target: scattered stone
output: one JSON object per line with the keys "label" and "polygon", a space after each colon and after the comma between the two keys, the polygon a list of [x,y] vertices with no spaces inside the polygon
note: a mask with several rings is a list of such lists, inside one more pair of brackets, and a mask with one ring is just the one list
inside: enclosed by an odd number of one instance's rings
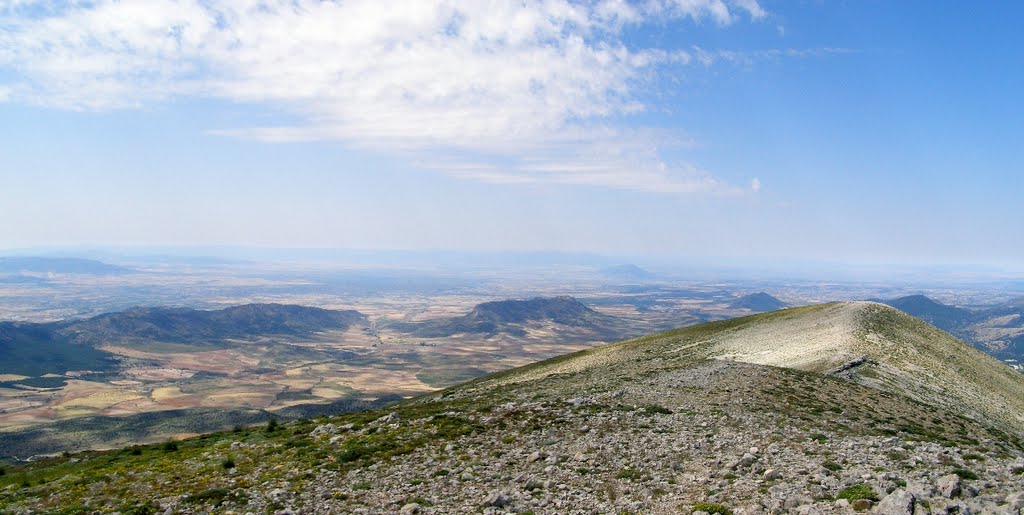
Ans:
{"label": "scattered stone", "polygon": [[488,507],[495,507],[500,508],[511,504],[511,499],[501,492],[496,493],[492,494],[484,501],[483,506]]}
{"label": "scattered stone", "polygon": [[1005,497],[1004,502],[1008,505],[1011,510],[1024,510],[1024,492],[1020,492],[1016,493],[1010,494]]}
{"label": "scattered stone", "polygon": [[854,511],[861,512],[869,510],[872,506],[872,501],[867,499],[857,499],[852,502],[850,506]]}
{"label": "scattered stone", "polygon": [[310,434],[310,436],[315,437],[327,435],[333,435],[338,432],[338,428],[335,424],[327,423],[329,424],[318,425]]}
{"label": "scattered stone", "polygon": [[913,515],[916,498],[912,494],[902,489],[897,489],[883,498],[875,508],[874,513],[882,515]]}
{"label": "scattered stone", "polygon": [[945,498],[953,498],[961,494],[961,481],[960,477],[954,474],[950,474],[939,478],[936,485],[939,495]]}

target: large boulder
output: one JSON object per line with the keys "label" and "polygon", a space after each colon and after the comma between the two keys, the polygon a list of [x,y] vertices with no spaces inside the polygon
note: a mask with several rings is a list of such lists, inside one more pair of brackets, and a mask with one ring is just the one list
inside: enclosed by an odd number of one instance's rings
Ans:
{"label": "large boulder", "polygon": [[960,495],[962,489],[961,486],[961,480],[959,476],[951,474],[939,478],[936,485],[939,494],[946,498],[953,498]]}
{"label": "large boulder", "polygon": [[897,489],[883,498],[875,508],[874,513],[882,515],[912,515],[914,511],[915,499],[914,495],[902,489]]}

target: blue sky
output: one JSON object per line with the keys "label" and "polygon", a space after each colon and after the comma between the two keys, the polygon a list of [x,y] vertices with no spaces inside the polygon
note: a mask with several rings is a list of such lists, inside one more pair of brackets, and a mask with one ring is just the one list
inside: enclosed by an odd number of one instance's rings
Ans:
{"label": "blue sky", "polygon": [[22,0],[0,4],[0,247],[103,245],[239,245],[397,249],[562,250],[688,259],[817,260],[838,262],[983,263],[1020,267],[1024,147],[1024,68],[1020,62],[1022,5],[1010,2],[790,2],[709,0],[624,2],[348,2],[213,0],[78,3]]}

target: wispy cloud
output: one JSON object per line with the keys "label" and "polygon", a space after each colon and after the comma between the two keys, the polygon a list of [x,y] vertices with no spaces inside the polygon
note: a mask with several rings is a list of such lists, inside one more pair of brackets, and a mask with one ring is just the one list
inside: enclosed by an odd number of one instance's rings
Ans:
{"label": "wispy cloud", "polygon": [[580,3],[563,0],[460,2],[440,0],[364,0],[333,2],[314,0],[150,0],[146,2],[19,0],[0,5],[0,67],[14,78],[0,87],[0,99],[67,109],[102,110],[141,107],[183,97],[214,98],[284,108],[304,120],[295,126],[237,128],[217,132],[269,141],[339,140],[348,144],[404,155],[412,162],[456,176],[501,183],[548,182],[667,192],[729,192],[734,190],[693,165],[663,163],[657,150],[668,138],[647,131],[616,128],[607,121],[646,110],[636,92],[661,65],[694,61],[739,60],[743,56],[704,51],[682,52],[629,48],[621,41],[624,27],[675,18],[725,26],[743,19],[758,20],[768,15],[756,0],[653,0],[637,3],[615,0]]}

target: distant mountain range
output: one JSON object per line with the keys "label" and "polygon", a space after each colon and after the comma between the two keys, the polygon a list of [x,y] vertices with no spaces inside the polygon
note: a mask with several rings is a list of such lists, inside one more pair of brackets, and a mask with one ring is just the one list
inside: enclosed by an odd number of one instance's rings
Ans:
{"label": "distant mountain range", "polygon": [[57,333],[76,343],[97,345],[112,341],[132,343],[161,342],[221,346],[229,344],[231,340],[246,339],[258,336],[307,336],[323,330],[345,329],[355,323],[365,320],[365,315],[352,310],[338,311],[305,306],[274,304],[248,304],[211,311],[182,308],[153,307],[135,308],[120,312],[101,315],[84,320],[54,324]]}
{"label": "distant mountain range", "polygon": [[893,299],[877,300],[928,322],[956,336],[986,352],[1000,359],[1024,362],[1024,299],[1019,299],[995,306],[976,309],[969,309],[943,304],[923,295],[913,295]]}
{"label": "distant mountain range", "polygon": [[478,334],[484,336],[492,336],[502,333],[518,336],[526,335],[528,326],[535,323],[551,324],[567,328],[579,328],[591,330],[604,335],[618,334],[616,326],[621,322],[615,317],[597,312],[570,296],[559,296],[547,298],[540,297],[527,300],[511,300],[487,302],[478,305],[465,315],[449,318],[392,324],[390,328],[416,336],[427,338],[447,337],[458,334]]}
{"label": "distant mountain range", "polygon": [[0,257],[0,273],[18,274],[23,273],[45,273],[96,275],[114,275],[134,272],[131,269],[90,259],[48,257],[18,256],[16,257]]}
{"label": "distant mountain range", "polygon": [[787,304],[772,296],[764,292],[759,292],[741,297],[730,304],[729,307],[735,309],[747,309],[756,313],[773,311],[787,307]]}
{"label": "distant mountain range", "polygon": [[336,311],[304,306],[273,304],[251,304],[210,311],[164,307],[133,308],[126,311],[105,314],[86,319],[51,323],[0,323],[0,373],[36,376],[52,373],[63,374],[70,370],[108,371],[117,365],[112,355],[97,348],[103,344],[145,348],[154,344],[169,343],[215,348],[229,346],[235,340],[272,336],[307,337],[324,330],[342,330],[365,319],[365,315],[355,311]]}

